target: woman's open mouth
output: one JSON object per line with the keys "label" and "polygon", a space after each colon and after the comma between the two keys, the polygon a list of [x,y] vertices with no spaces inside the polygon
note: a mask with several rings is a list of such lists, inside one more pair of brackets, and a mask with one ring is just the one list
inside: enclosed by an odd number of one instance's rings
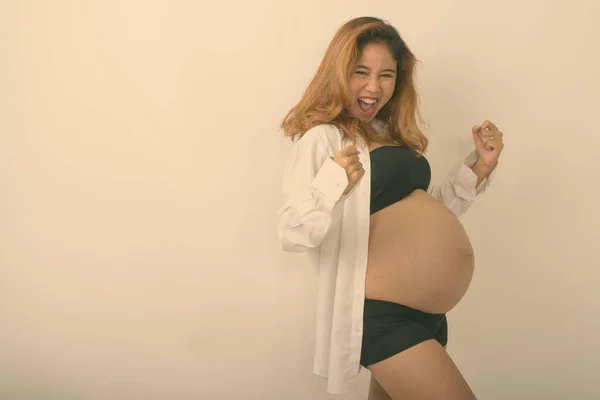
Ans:
{"label": "woman's open mouth", "polygon": [[358,102],[360,110],[364,113],[370,113],[375,107],[378,101],[376,98],[360,97],[359,99],[358,97]]}

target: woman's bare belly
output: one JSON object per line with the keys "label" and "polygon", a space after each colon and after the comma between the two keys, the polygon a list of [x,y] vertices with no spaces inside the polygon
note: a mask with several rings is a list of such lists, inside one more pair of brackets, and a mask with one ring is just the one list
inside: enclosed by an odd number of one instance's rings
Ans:
{"label": "woman's bare belly", "polygon": [[371,215],[368,262],[366,281],[366,298],[395,302],[430,313],[444,313],[450,311],[460,300],[467,290],[473,276],[474,262],[472,246],[461,223],[447,207],[423,190],[417,190],[407,197]]}

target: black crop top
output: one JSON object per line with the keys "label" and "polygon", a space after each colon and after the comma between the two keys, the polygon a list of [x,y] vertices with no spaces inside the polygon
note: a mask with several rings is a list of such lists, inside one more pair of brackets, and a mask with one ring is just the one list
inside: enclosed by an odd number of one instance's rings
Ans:
{"label": "black crop top", "polygon": [[370,213],[372,214],[400,200],[409,195],[416,189],[427,191],[430,183],[431,174],[430,165],[424,156],[417,157],[417,153],[413,150],[404,146],[386,145],[370,151],[371,165],[371,192]]}

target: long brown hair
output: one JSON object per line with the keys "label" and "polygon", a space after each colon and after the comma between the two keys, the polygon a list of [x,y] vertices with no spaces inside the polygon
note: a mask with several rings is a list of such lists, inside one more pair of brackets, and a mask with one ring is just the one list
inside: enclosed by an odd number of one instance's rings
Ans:
{"label": "long brown hair", "polygon": [[371,17],[361,17],[350,20],[340,27],[329,45],[325,55],[316,73],[298,104],[289,111],[281,125],[285,135],[290,137],[292,142],[297,135],[301,135],[318,124],[331,124],[337,126],[344,136],[348,135],[355,144],[358,135],[369,143],[369,127],[365,123],[349,114],[346,109],[349,99],[348,83],[350,75],[359,61],[364,47],[371,43],[385,43],[397,63],[397,75],[394,93],[388,102],[378,113],[376,117],[388,126],[388,133],[390,137],[422,154],[427,150],[428,140],[421,131],[419,124],[424,124],[418,106],[419,99],[415,86],[416,65],[418,61],[394,27],[380,19]]}

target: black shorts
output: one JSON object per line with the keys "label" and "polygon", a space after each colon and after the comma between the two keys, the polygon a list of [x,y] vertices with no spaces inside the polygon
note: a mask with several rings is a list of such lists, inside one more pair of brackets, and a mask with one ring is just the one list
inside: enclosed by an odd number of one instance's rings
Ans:
{"label": "black shorts", "polygon": [[448,343],[448,330],[446,314],[430,314],[401,304],[379,300],[365,299],[361,361],[361,365],[366,367],[390,357],[429,339],[436,339],[443,347]]}

